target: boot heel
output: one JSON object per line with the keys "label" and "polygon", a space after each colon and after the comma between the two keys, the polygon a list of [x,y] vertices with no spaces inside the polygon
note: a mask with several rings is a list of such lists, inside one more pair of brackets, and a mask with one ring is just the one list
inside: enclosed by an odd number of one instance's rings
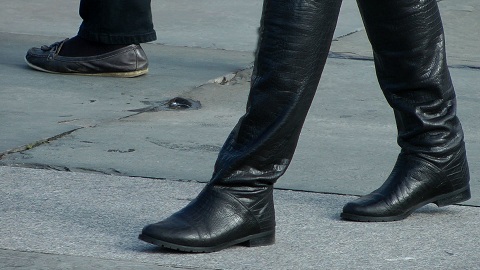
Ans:
{"label": "boot heel", "polygon": [[254,247],[271,245],[275,243],[275,232],[253,239],[247,241],[242,244],[248,247]]}
{"label": "boot heel", "polygon": [[471,198],[471,194],[470,189],[468,186],[461,191],[460,192],[444,198],[440,199],[435,202],[434,203],[439,207],[441,207],[458,203],[465,201]]}

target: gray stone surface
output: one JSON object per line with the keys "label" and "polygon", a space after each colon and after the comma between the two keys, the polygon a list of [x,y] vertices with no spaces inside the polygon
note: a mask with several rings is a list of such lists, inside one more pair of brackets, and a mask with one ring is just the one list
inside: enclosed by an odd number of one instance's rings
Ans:
{"label": "gray stone surface", "polygon": [[[476,0],[452,1],[454,0],[443,0],[438,2],[444,25],[446,37],[446,42],[448,61],[449,65],[455,67],[463,67],[480,68],[480,46],[477,45],[480,43],[480,35],[471,29],[476,29],[480,27],[480,2]],[[351,34],[338,38],[332,44],[331,51],[346,57],[365,59],[372,59],[372,50],[367,38],[364,27],[361,26],[353,30]],[[349,15],[355,15],[355,11],[350,11]]]}
{"label": "gray stone surface", "polygon": [[477,225],[480,218],[478,207],[452,206],[441,208],[426,206],[404,221],[384,223],[361,223],[341,221],[339,217],[340,208],[353,197],[345,196],[276,190],[274,194],[276,203],[277,226],[276,245],[256,248],[236,247],[209,254],[182,254],[158,248],[135,239],[144,225],[166,217],[188,203],[202,189],[203,184],[199,183],[62,172],[21,168],[0,167],[0,195],[2,199],[0,226],[0,247],[7,250],[78,256],[163,266],[173,266],[190,269],[380,269],[476,269],[480,261],[478,254],[478,240],[480,233]]}
{"label": "gray stone surface", "polygon": [[140,263],[136,262],[118,260],[104,259],[89,257],[50,254],[33,252],[26,252],[10,250],[0,249],[0,269],[5,270],[21,269],[24,270],[90,270],[94,269],[109,270],[143,270],[152,269],[156,270],[189,269],[196,269],[194,268],[183,268],[175,266],[161,266],[157,264]]}
{"label": "gray stone surface", "polygon": [[2,124],[6,126],[1,135],[0,153],[82,127],[93,127],[134,114],[131,110],[146,107],[143,102],[150,102],[167,100],[219,76],[236,71],[249,65],[253,60],[253,53],[208,49],[162,46],[154,44],[143,45],[151,62],[149,75],[139,78],[129,79],[46,74],[29,69],[22,61],[26,51],[31,44],[43,44],[52,41],[51,37],[12,34],[0,32],[1,47],[6,54],[2,63],[4,72],[0,75],[4,88],[1,93],[2,97],[0,111]]}
{"label": "gray stone surface", "polygon": [[[262,0],[251,0],[233,1],[211,0],[196,1],[182,0],[171,1],[163,0],[154,0],[152,4],[152,12],[158,39],[152,43],[179,46],[196,47],[245,51],[254,51],[257,40],[257,31],[260,19],[262,6]],[[55,37],[72,37],[77,31],[81,20],[78,14],[78,0],[43,0],[39,2],[33,2],[24,0],[3,3],[0,12],[0,32],[28,34]],[[342,7],[343,19],[339,22],[336,32],[336,36],[343,36],[362,26],[361,20],[354,0],[345,0]],[[23,18],[20,20],[13,20],[9,18]],[[52,6],[56,8],[52,13]]]}
{"label": "gray stone surface", "polygon": [[[430,205],[423,208],[406,220],[392,223],[352,223],[339,220],[338,214],[345,203],[353,198],[344,194],[365,194],[382,183],[393,164],[399,149],[395,142],[396,131],[391,110],[382,96],[375,78],[370,48],[354,0],[344,1],[329,59],[291,167],[280,180],[275,191],[278,228],[276,246],[256,248],[237,247],[212,254],[181,254],[155,248],[135,239],[144,224],[156,221],[179,209],[196,195],[210,176],[217,153],[228,133],[244,111],[262,0],[228,1],[152,1],[154,17],[159,39],[144,46],[150,60],[150,74],[136,79],[102,78],[45,74],[28,69],[22,60],[28,48],[73,36],[80,22],[77,0],[46,0],[37,2],[18,0],[3,3],[0,12],[0,154],[0,218],[0,269],[152,269],[376,269],[381,268],[404,269],[478,269],[478,211],[480,204],[480,123],[477,116],[480,102],[480,49],[479,45],[480,2],[473,0],[458,1],[448,0],[439,1],[447,36],[447,54],[458,97],[458,114],[464,126],[472,179],[473,198],[462,206],[440,208]],[[187,111],[157,111],[155,106],[177,96],[201,101],[202,109]]]}
{"label": "gray stone surface", "polygon": [[[80,130],[28,151],[9,155],[0,161],[4,164],[74,171],[94,171],[112,174],[208,182],[218,152],[226,137],[244,110],[247,95],[250,70],[244,70],[227,85],[211,83],[183,92],[182,96],[201,101],[203,109],[187,111],[164,111],[136,114],[132,116],[84,127]],[[289,170],[280,180],[277,187],[297,190],[360,195],[370,192],[380,185],[389,174],[399,151],[396,141],[396,129],[392,113],[376,83],[372,62],[340,59],[329,59],[319,89],[304,127],[295,157]],[[464,68],[452,68],[451,72],[456,84],[459,103],[459,113],[467,135],[466,142],[468,147],[471,169],[473,194],[478,194],[480,190],[478,179],[478,165],[480,161],[479,127],[475,111],[478,107],[479,93],[476,88],[470,87],[478,71]],[[121,112],[137,107],[115,103],[113,108],[125,107]],[[480,205],[480,197],[474,196],[467,204]],[[77,116],[75,122],[82,123],[87,121]],[[85,100],[98,98],[94,96],[85,96]],[[101,100],[96,107],[102,109]],[[76,87],[81,89],[83,82]]]}

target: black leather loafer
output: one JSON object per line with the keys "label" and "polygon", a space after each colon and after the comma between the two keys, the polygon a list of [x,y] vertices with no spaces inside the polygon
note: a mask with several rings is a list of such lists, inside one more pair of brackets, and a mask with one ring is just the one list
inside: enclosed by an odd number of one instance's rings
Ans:
{"label": "black leather loafer", "polygon": [[120,49],[99,55],[83,57],[67,57],[59,55],[60,50],[66,40],[47,46],[45,45],[40,48],[31,48],[27,53],[25,60],[28,65],[34,69],[45,72],[51,73],[85,75],[100,76],[123,77],[136,77],[148,73],[148,60],[144,51],[140,45],[128,45]]}

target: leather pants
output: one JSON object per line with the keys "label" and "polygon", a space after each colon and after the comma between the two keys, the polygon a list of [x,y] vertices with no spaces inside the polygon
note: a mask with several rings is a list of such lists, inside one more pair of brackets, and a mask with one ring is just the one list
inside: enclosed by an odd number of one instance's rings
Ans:
{"label": "leather pants", "polygon": [[[246,112],[229,136],[219,154],[210,184],[220,185],[271,185],[285,172],[292,158],[302,126],[315,93],[328,53],[341,4],[340,0],[288,0],[284,1],[266,0],[259,43]],[[437,5],[435,0],[357,0],[373,49],[378,80],[388,102],[393,109],[398,127],[398,142],[403,151],[416,153],[438,163],[447,162],[451,153],[463,146],[463,132],[457,117],[455,95],[446,62],[443,29]]]}
{"label": "leather pants", "polygon": [[245,113],[227,139],[219,154],[211,182],[212,184],[245,185],[259,186],[273,184],[286,170],[292,159],[303,124],[316,90],[328,55],[341,4],[341,0],[319,0],[315,1],[297,0],[265,0],[256,59],[251,80],[251,88]]}
{"label": "leather pants", "polygon": [[445,40],[442,23],[436,1],[432,0],[407,0],[399,1],[359,0],[359,6],[374,53],[375,64],[379,83],[387,100],[394,111],[398,132],[398,143],[404,153],[415,153],[429,160],[440,162],[442,158],[448,158],[449,154],[459,150],[463,145],[463,133],[461,125],[456,115],[456,103],[455,94],[447,64],[445,52]]}
{"label": "leather pants", "polygon": [[[341,0],[265,0],[259,44],[246,112],[229,136],[219,154],[211,181],[198,196],[182,209],[163,221],[145,226],[139,238],[156,245],[187,252],[212,252],[238,244],[253,246],[274,244],[275,238],[275,215],[273,199],[273,184],[286,170],[292,158],[302,126],[314,96],[328,53],[341,4]],[[389,178],[379,189],[346,205],[341,215],[344,219],[360,221],[393,221],[405,218],[421,206],[433,202],[440,206],[461,202],[470,198],[468,170],[460,124],[455,114],[455,97],[445,59],[443,31],[435,0],[358,0],[368,34],[373,45],[376,68],[381,87],[396,116],[399,134],[398,139],[402,152]]]}

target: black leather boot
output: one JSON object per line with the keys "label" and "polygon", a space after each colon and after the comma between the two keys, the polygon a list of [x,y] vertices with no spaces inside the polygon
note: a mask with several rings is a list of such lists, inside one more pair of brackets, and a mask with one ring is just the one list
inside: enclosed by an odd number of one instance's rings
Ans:
{"label": "black leather boot", "polygon": [[273,198],[273,186],[259,187],[227,187],[207,185],[197,198],[184,208],[163,221],[146,226],[139,237],[142,240],[163,247],[186,252],[211,252],[220,250],[234,245],[241,244],[249,247],[274,244],[275,240],[275,220]]}
{"label": "black leather boot", "polygon": [[394,111],[398,132],[398,143],[402,149],[392,173],[381,187],[371,193],[345,205],[341,218],[357,221],[392,221],[404,219],[417,209],[429,203],[434,203],[441,207],[470,199],[469,173],[464,144],[462,127],[456,115],[456,98],[446,61],[443,28],[436,0],[407,0],[403,1],[357,0],[359,5],[367,32],[373,48],[378,80],[386,98]]}
{"label": "black leather boot", "polygon": [[139,239],[164,247],[190,252],[207,252],[216,251],[236,244],[265,245],[274,243],[275,222],[272,193],[273,185],[286,170],[292,158],[303,123],[312,101],[327,57],[341,4],[340,0],[265,0],[264,5],[258,47],[246,112],[229,136],[219,154],[211,181],[200,195],[186,207],[165,220],[145,227]]}

